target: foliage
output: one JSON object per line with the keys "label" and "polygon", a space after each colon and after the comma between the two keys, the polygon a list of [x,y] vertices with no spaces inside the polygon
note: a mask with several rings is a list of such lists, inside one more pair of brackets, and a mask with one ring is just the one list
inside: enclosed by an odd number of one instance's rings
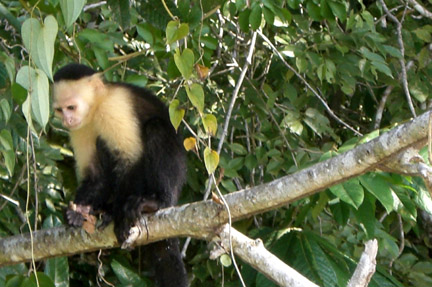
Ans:
{"label": "foliage", "polygon": [[[424,111],[430,103],[432,68],[430,50],[432,27],[429,20],[412,7],[393,0],[385,0],[385,4],[402,25],[403,53],[396,35],[396,24],[387,16],[381,1],[304,0],[200,1],[153,1],[19,1],[1,0],[0,5],[0,188],[3,201],[0,206],[0,235],[9,236],[64,223],[63,212],[76,186],[72,153],[67,143],[67,133],[50,112],[49,83],[58,68],[72,61],[84,63],[101,70],[108,81],[124,81],[149,88],[168,104],[172,124],[184,135],[188,158],[188,180],[180,203],[202,200],[209,182],[208,173],[214,173],[222,193],[227,193],[275,179],[347,150],[376,136],[386,129],[413,116],[408,99],[412,100],[416,113]],[[254,238],[260,237],[276,255],[321,286],[344,286],[352,273],[367,239],[377,238],[379,242],[378,269],[370,286],[426,286],[432,284],[432,262],[429,252],[432,203],[420,179],[382,172],[372,172],[333,187],[283,208],[235,224],[236,228]],[[117,286],[152,286],[150,269],[141,265],[142,252],[139,248],[132,252],[117,250],[106,251],[100,258],[95,254],[50,259],[34,266],[38,272],[28,276],[30,263],[0,268],[0,286],[33,286],[37,276],[41,286],[96,286],[101,277]],[[194,286],[220,286],[223,279],[225,286],[239,286],[238,277],[226,256],[219,261],[209,261],[206,243],[191,241],[185,261]],[[248,286],[274,286],[270,281],[245,264],[240,267]],[[401,64],[407,67],[406,76],[402,71]],[[402,84],[405,79],[408,85],[406,90]],[[251,62],[246,58],[252,50]]]}

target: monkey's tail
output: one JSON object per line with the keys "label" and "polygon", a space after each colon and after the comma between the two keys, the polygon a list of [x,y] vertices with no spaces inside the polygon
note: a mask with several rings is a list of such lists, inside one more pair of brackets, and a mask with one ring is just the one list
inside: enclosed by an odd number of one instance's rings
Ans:
{"label": "monkey's tail", "polygon": [[186,270],[182,259],[179,244],[179,240],[176,238],[172,238],[153,243],[147,246],[151,256],[151,264],[154,264],[156,280],[156,286],[161,287],[185,287],[189,286]]}

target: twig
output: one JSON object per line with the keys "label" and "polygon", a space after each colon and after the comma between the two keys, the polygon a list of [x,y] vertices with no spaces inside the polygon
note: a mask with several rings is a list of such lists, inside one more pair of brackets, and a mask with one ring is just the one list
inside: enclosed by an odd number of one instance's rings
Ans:
{"label": "twig", "polygon": [[398,43],[400,48],[401,55],[401,59],[399,60],[401,68],[401,78],[403,87],[408,104],[410,110],[412,115],[416,118],[416,113],[412,101],[409,90],[407,76],[407,71],[404,58],[405,58],[405,50],[402,35],[402,24],[406,11],[407,5],[405,8],[401,21],[400,21],[392,14],[390,12],[384,1],[385,0],[379,0],[385,12],[390,19],[396,24],[397,32]]}
{"label": "twig", "polygon": [[400,242],[399,247],[399,252],[397,257],[391,259],[389,263],[389,269],[391,275],[392,273],[392,266],[394,262],[402,253],[404,249],[405,245],[405,241],[403,227],[402,219],[400,214],[397,214],[399,231]]}
{"label": "twig", "polygon": [[354,132],[357,136],[362,136],[362,134],[346,123],[336,115],[334,113],[331,109],[326,102],[312,86],[307,82],[305,78],[300,75],[284,58],[282,54],[278,51],[271,41],[259,30],[258,29],[258,33],[261,37],[270,47],[273,52],[279,57],[286,67],[292,71],[305,85],[321,102],[331,117],[332,117],[337,121],[350,130]]}
{"label": "twig", "polygon": [[[234,106],[245,77],[248,68],[252,61],[252,57],[255,46],[256,41],[257,31],[255,31],[252,36],[248,54],[246,58],[246,61],[242,69],[242,71],[238,80],[232,96],[226,116],[225,120],[224,125],[223,131],[220,138],[217,150],[217,153],[220,154],[223,145],[228,131],[229,124]],[[204,199],[207,199],[210,193],[212,183],[212,179],[210,176],[206,190],[205,194]]]}
{"label": "twig", "polygon": [[423,7],[421,4],[414,0],[407,0],[407,2],[413,6],[413,8],[423,16],[428,18],[432,19],[432,13]]}
{"label": "twig", "polygon": [[[240,271],[236,262],[233,249],[232,238],[232,233],[231,235],[232,229],[232,218],[229,206],[223,195],[219,189],[219,188],[216,183],[215,187],[219,197],[221,199],[226,210],[228,215],[228,224],[229,242],[230,254],[233,264],[241,282],[243,287],[246,287]],[[215,183],[217,182],[214,176],[214,172],[213,174],[212,172],[211,177],[212,178],[214,183]]]}
{"label": "twig", "polygon": [[378,250],[378,243],[376,239],[366,241],[364,252],[362,254],[356,269],[355,270],[353,275],[349,281],[347,287],[367,287],[373,274],[375,273],[376,267],[376,257]]}
{"label": "twig", "polygon": [[96,8],[97,8],[106,4],[107,4],[107,1],[99,1],[101,2],[91,4],[84,6],[83,11],[85,12],[91,9]]}

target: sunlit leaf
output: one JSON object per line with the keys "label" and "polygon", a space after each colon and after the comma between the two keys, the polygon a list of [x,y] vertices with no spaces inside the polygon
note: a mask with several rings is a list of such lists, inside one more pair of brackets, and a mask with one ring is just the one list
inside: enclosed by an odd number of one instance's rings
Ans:
{"label": "sunlit leaf", "polygon": [[180,23],[179,19],[174,21],[170,21],[167,25],[166,32],[167,44],[169,45],[177,41],[182,39],[188,35],[189,33],[189,25],[185,23]]}
{"label": "sunlit leaf", "polygon": [[169,112],[170,120],[175,129],[177,130],[184,116],[185,112],[185,110],[181,108],[179,108],[180,103],[179,102],[176,98],[175,100],[173,100],[169,106]]}
{"label": "sunlit leaf", "polygon": [[183,143],[184,146],[186,151],[195,150],[196,148],[196,138],[194,137],[189,137],[185,139]]}
{"label": "sunlit leaf", "polygon": [[215,171],[219,163],[219,156],[217,152],[207,147],[206,147],[204,151],[204,160],[206,168],[208,173],[211,174]]}
{"label": "sunlit leaf", "polygon": [[[16,82],[31,92],[30,95],[23,104],[23,112],[26,117],[28,124],[31,124],[31,119],[33,115],[34,118],[39,124],[44,129],[49,119],[49,84],[48,79],[44,73],[40,70],[36,70],[28,66],[24,66],[18,71],[17,75]],[[29,110],[29,105],[30,103],[31,109]],[[30,116],[29,112],[30,110],[32,116]]]}
{"label": "sunlit leaf", "polygon": [[261,5],[255,5],[255,6],[252,10],[249,16],[249,22],[251,26],[252,29],[254,30],[258,29],[261,23],[262,15],[262,10],[260,6]]}
{"label": "sunlit leaf", "polygon": [[196,83],[193,84],[189,86],[185,86],[186,91],[189,99],[195,108],[197,108],[200,113],[202,113],[204,109],[204,92],[202,86]]}
{"label": "sunlit leaf", "polygon": [[194,64],[194,55],[192,50],[190,49],[186,49],[181,53],[180,54],[180,50],[177,49],[175,54],[174,55],[174,60],[176,65],[178,69],[182,75],[186,80],[189,79],[192,73]]}
{"label": "sunlit leaf", "polygon": [[75,21],[79,16],[81,13],[84,6],[86,2],[86,0],[76,0],[72,1],[68,0],[60,0],[60,5],[63,16],[65,22],[66,28],[69,28]]}
{"label": "sunlit leaf", "polygon": [[24,44],[30,53],[34,61],[39,68],[44,71],[49,78],[52,79],[52,65],[54,54],[54,45],[58,29],[58,25],[56,19],[50,15],[45,18],[43,25],[37,20],[33,18],[29,18],[23,23],[21,32]]}
{"label": "sunlit leaf", "polygon": [[209,134],[213,136],[217,135],[216,134],[217,128],[217,120],[215,116],[211,114],[207,114],[202,117],[202,121],[204,126],[205,131]]}
{"label": "sunlit leaf", "polygon": [[352,179],[350,180],[340,184],[338,184],[329,188],[332,193],[345,202],[349,204],[355,208],[357,210],[362,203],[364,198],[364,191],[358,180],[359,179]]}
{"label": "sunlit leaf", "polygon": [[225,267],[230,267],[232,265],[232,261],[230,256],[226,254],[224,254],[220,256],[220,260],[221,264]]}

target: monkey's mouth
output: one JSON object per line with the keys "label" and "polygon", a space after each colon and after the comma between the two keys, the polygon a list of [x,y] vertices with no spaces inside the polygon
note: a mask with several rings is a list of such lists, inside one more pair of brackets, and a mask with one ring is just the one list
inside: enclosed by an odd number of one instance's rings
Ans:
{"label": "monkey's mouth", "polygon": [[68,124],[64,124],[64,127],[68,129],[69,130],[75,130],[80,128],[81,124],[81,122],[75,122],[77,123]]}

